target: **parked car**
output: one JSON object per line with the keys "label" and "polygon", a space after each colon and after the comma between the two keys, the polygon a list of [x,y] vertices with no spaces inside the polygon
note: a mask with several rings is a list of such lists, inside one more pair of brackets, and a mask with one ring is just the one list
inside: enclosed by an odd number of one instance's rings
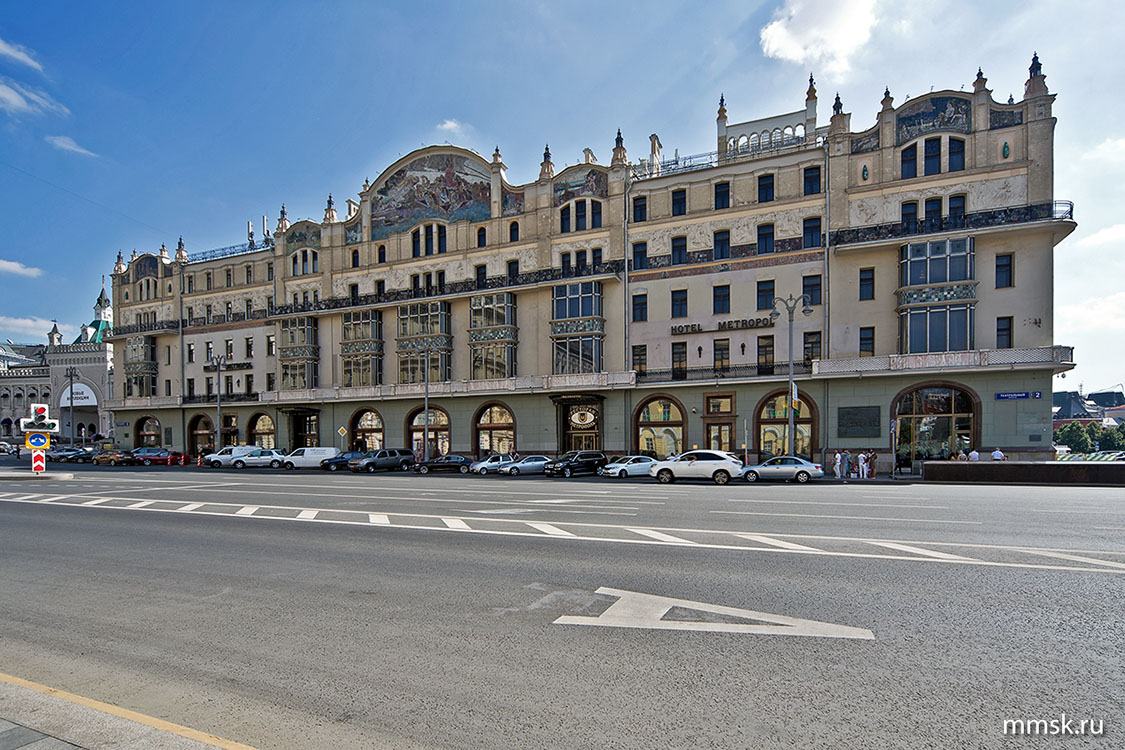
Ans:
{"label": "parked car", "polygon": [[825,475],[822,466],[798,457],[788,456],[780,456],[769,459],[761,464],[744,467],[741,476],[746,482],[755,482],[761,480],[793,480],[799,483],[804,483],[814,478],[821,478]]}
{"label": "parked car", "polygon": [[92,460],[94,464],[115,466],[122,465],[135,465],[138,461],[132,454],[126,451],[118,449],[110,449],[99,452],[95,455]]}
{"label": "parked car", "polygon": [[321,460],[319,468],[329,471],[336,471],[348,468],[349,461],[368,455],[368,451],[347,451],[325,459]]}
{"label": "parked car", "polygon": [[0,455],[15,454],[15,446],[4,442],[0,442]]}
{"label": "parked car", "polygon": [[598,473],[605,476],[623,478],[634,476],[649,476],[649,466],[656,460],[652,457],[639,455],[629,455],[612,460]]}
{"label": "parked car", "polygon": [[[208,454],[203,457],[203,464],[212,468],[218,468],[226,466],[230,466],[235,458],[247,455],[253,451],[257,450],[257,446],[227,446],[215,453]],[[142,463],[144,463],[144,457],[137,456],[142,459]]]}
{"label": "parked car", "polygon": [[66,462],[71,456],[81,452],[81,449],[73,447],[59,447],[49,450],[45,454],[46,461]]}
{"label": "parked car", "polygon": [[283,466],[288,470],[299,468],[318,468],[323,460],[334,457],[340,453],[340,449],[333,447],[323,447],[315,446],[296,449],[283,458]]}
{"label": "parked car", "polygon": [[547,456],[539,455],[529,455],[508,463],[502,464],[498,470],[500,474],[513,476],[523,474],[540,474],[544,473],[544,467],[550,460]]}
{"label": "parked car", "polygon": [[726,484],[734,477],[742,476],[742,461],[733,454],[717,451],[695,450],[686,452],[673,459],[652,462],[649,466],[648,473],[662,483],[670,483],[680,479],[710,479],[720,485]]}
{"label": "parked car", "polygon": [[570,451],[544,464],[544,473],[548,476],[562,476],[567,478],[580,473],[596,473],[598,469],[606,465],[608,460],[602,451]]}
{"label": "parked car", "polygon": [[458,455],[450,454],[435,458],[425,462],[416,463],[413,468],[415,472],[422,474],[427,474],[431,472],[451,472],[468,473],[472,461],[468,458]]}
{"label": "parked car", "polygon": [[138,463],[147,466],[155,464],[158,465],[168,465],[179,464],[182,458],[186,461],[186,454],[176,451],[165,449],[161,449],[153,453],[147,453],[138,458]]}
{"label": "parked car", "polygon": [[162,452],[165,449],[158,447],[142,447],[140,448],[136,448],[131,451],[132,455],[139,460],[141,459],[146,455],[156,455]]}
{"label": "parked car", "polygon": [[484,475],[490,472],[497,472],[502,464],[509,463],[515,459],[509,454],[494,454],[474,462],[469,466],[469,472]]}
{"label": "parked car", "polygon": [[232,462],[233,467],[237,469],[242,469],[250,467],[263,467],[278,468],[282,466],[286,457],[281,451],[270,449],[259,449],[234,459]]}
{"label": "parked car", "polygon": [[370,473],[380,470],[392,471],[396,470],[407,471],[414,465],[414,457],[412,451],[405,449],[387,448],[367,453],[361,457],[349,461],[348,468],[354,472],[364,471]]}
{"label": "parked car", "polygon": [[91,462],[93,457],[97,450],[95,447],[81,447],[76,449],[72,449],[69,453],[59,460],[70,463],[87,463]]}

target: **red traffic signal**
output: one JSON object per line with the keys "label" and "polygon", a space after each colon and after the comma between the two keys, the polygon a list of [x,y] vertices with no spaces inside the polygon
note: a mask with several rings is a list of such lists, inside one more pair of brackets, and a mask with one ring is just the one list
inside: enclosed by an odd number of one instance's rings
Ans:
{"label": "red traffic signal", "polygon": [[41,406],[37,406],[34,411],[36,416],[45,416],[47,412],[46,407]]}

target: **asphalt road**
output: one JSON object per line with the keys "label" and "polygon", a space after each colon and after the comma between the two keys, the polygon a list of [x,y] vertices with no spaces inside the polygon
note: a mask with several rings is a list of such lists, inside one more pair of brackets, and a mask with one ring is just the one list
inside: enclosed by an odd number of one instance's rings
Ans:
{"label": "asphalt road", "polygon": [[[0,670],[263,748],[376,747],[717,747],[1037,747],[1050,738],[1004,738],[1003,720],[1069,717],[1104,720],[1106,737],[1069,737],[1068,747],[1116,747],[1125,710],[1120,612],[1125,601],[1125,492],[1096,488],[995,488],[914,484],[717,486],[638,482],[176,470],[79,469],[73,482],[0,483]],[[793,620],[770,633],[751,632],[772,616],[816,621],[832,637],[796,635],[813,627]],[[647,601],[627,592],[682,600],[642,613]]]}

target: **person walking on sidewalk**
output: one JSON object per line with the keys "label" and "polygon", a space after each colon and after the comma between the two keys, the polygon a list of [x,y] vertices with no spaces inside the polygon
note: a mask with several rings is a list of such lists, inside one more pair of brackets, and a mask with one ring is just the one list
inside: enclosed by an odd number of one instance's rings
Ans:
{"label": "person walking on sidewalk", "polygon": [[865,452],[860,452],[857,458],[859,478],[865,480],[867,479],[868,469],[868,454]]}
{"label": "person walking on sidewalk", "polygon": [[868,478],[873,480],[876,476],[876,462],[878,455],[876,451],[873,449],[869,452],[868,459]]}
{"label": "person walking on sidewalk", "polygon": [[842,458],[841,454],[837,448],[834,455],[834,473],[836,478],[839,479],[841,478],[841,466]]}

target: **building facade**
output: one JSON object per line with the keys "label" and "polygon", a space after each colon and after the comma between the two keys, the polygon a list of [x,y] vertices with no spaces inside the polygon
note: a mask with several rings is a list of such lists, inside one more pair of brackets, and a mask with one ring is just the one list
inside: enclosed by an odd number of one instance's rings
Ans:
{"label": "building facade", "polygon": [[[649,157],[630,163],[619,132],[608,168],[587,148],[582,162],[556,174],[548,148],[536,182],[510,186],[499,150],[489,160],[464,149],[440,145],[411,152],[361,189],[340,220],[330,196],[322,221],[289,222],[284,210],[266,240],[189,257],[184,248],[117,260],[113,288],[120,321],[113,338],[120,399],[114,402],[126,446],[158,442],[197,451],[214,445],[217,420],[223,443],[421,448],[428,421],[431,452],[557,452],[581,447],[664,456],[697,446],[750,452],[755,459],[784,451],[789,408],[794,408],[796,453],[819,459],[834,448],[877,449],[884,469],[987,445],[1020,457],[1051,457],[1051,376],[1072,366],[1072,350],[1052,343],[1053,247],[1074,229],[1071,205],[1053,200],[1053,101],[1036,58],[1021,101],[995,102],[980,71],[971,92],[940,91],[895,106],[888,90],[874,127],[854,132],[837,96],[829,124],[817,125],[817,94],[811,77],[803,110],[732,125],[720,100],[715,152],[665,160],[658,135],[651,135]],[[790,358],[798,395],[787,397]]]}

